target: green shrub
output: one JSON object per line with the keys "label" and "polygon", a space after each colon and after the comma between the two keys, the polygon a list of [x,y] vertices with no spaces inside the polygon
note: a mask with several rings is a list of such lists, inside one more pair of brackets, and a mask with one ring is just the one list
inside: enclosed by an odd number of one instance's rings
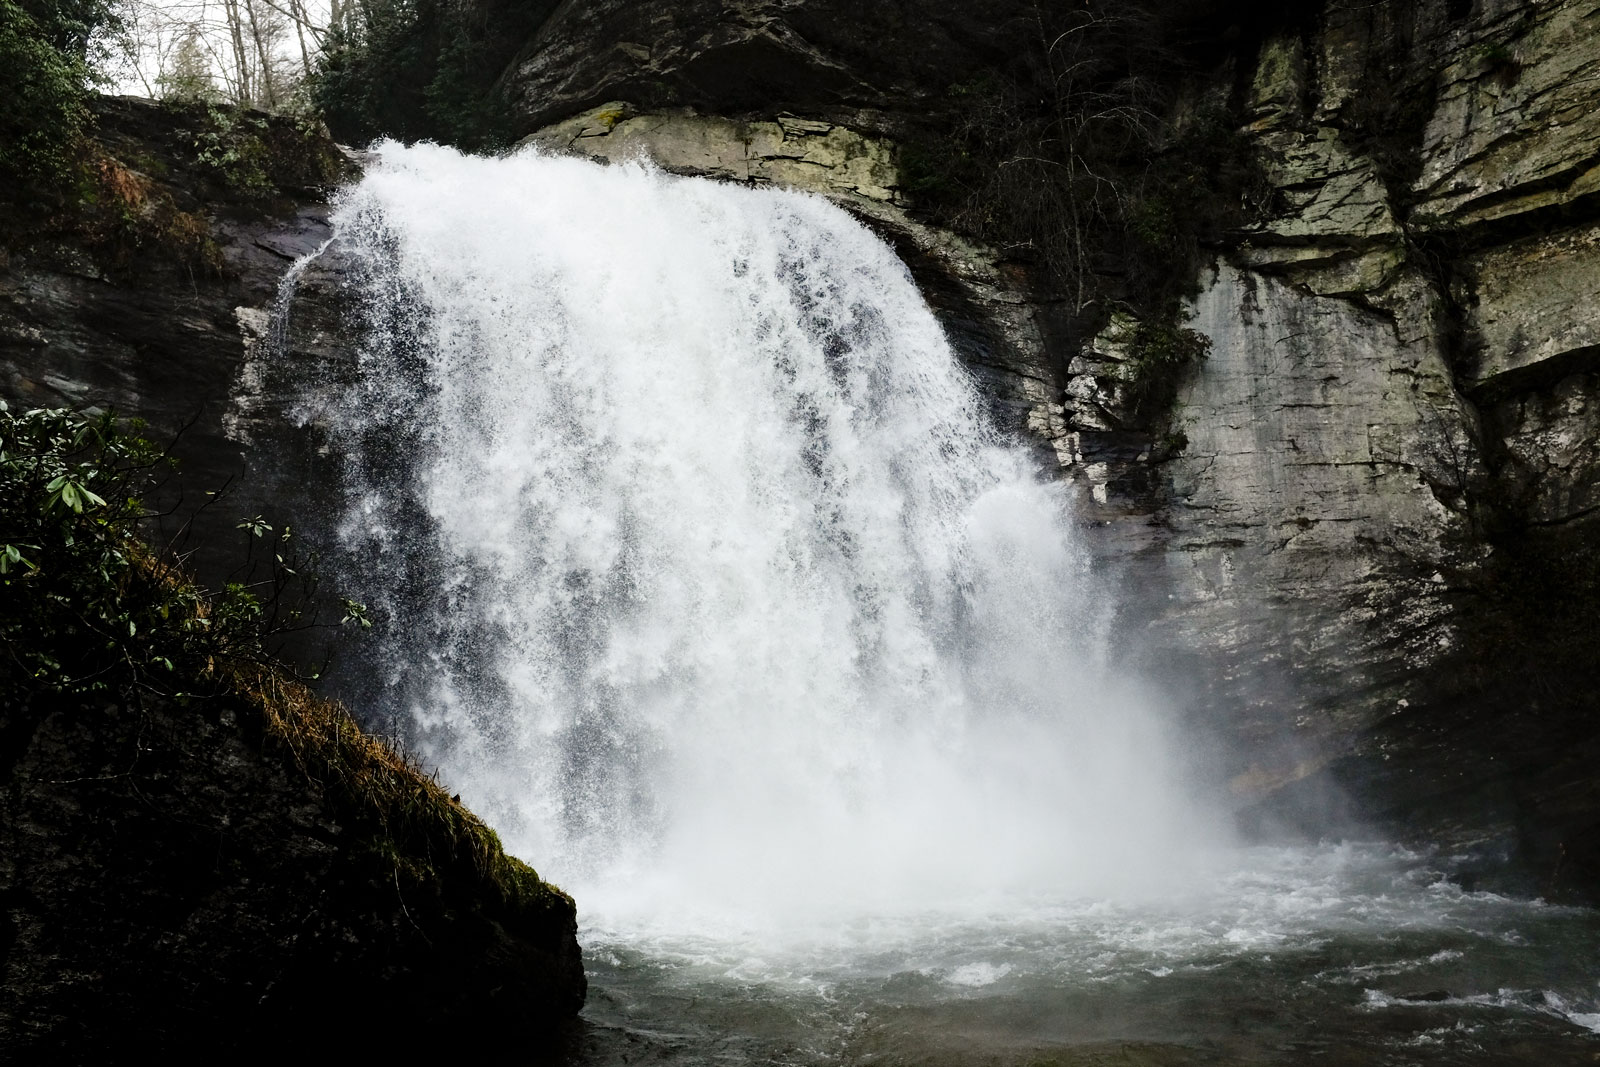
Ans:
{"label": "green shrub", "polygon": [[68,691],[105,688],[128,668],[139,674],[153,668],[142,648],[165,608],[164,596],[126,596],[137,580],[131,536],[144,512],[138,495],[160,455],[140,438],[120,433],[110,419],[81,420],[62,410],[38,410],[17,414],[0,402],[0,633],[11,653],[7,663],[15,684]]}
{"label": "green shrub", "polygon": [[[396,880],[438,891],[447,881],[485,887],[515,913],[571,912],[571,900],[503,850],[497,835],[406,757],[362,731],[346,709],[311,692],[269,654],[268,641],[284,624],[282,584],[251,588],[235,583],[209,595],[143,544],[140,527],[148,514],[140,498],[167,461],[159,449],[108,415],[85,418],[60,408],[15,412],[0,400],[0,650],[0,714],[27,706],[41,693],[84,698],[83,707],[150,696],[188,702],[197,697],[245,709],[274,748],[362,830],[356,846],[381,853]],[[257,517],[238,524],[253,544],[268,543],[277,555],[278,574],[295,575],[283,552],[288,536]],[[346,600],[346,621],[365,625],[365,608]]]}
{"label": "green shrub", "polygon": [[[286,534],[273,536],[276,567],[271,578],[253,589],[234,583],[213,594],[202,590],[145,545],[140,531],[148,513],[141,499],[167,460],[158,448],[108,415],[86,418],[61,408],[15,412],[0,400],[0,638],[10,653],[0,665],[0,687],[21,696],[38,689],[66,693],[186,692],[211,683],[230,664],[273,662],[267,644],[278,633],[313,622],[295,603],[310,596],[314,579],[301,575],[288,551]],[[264,524],[250,531],[259,537],[271,532]]]}
{"label": "green shrub", "polygon": [[102,72],[111,54],[111,43],[122,26],[118,10],[121,0],[0,0],[0,181],[13,186],[13,196],[21,187],[33,192],[70,178],[79,156],[83,134],[91,119],[84,103],[89,89],[104,78]]}
{"label": "green shrub", "polygon": [[339,139],[359,143],[387,136],[407,142],[428,139],[474,152],[503,147],[509,137],[510,114],[495,82],[511,58],[556,5],[532,0],[488,0],[469,6],[434,0],[376,0],[359,6],[350,5],[346,22],[331,33],[312,87],[313,100]]}
{"label": "green shrub", "polygon": [[[1129,357],[1120,370],[1124,398],[1130,409],[1138,413],[1169,406],[1183,369],[1206,359],[1213,344],[1208,336],[1182,325],[1182,311],[1175,305],[1164,309],[1160,316],[1137,321],[1126,336],[1117,339],[1126,345]],[[1186,435],[1182,445],[1188,445]]]}
{"label": "green shrub", "polygon": [[231,190],[252,197],[267,196],[276,190],[267,170],[269,150],[262,136],[269,128],[267,115],[206,103],[207,122],[193,135],[196,161],[211,171]]}
{"label": "green shrub", "polygon": [[56,44],[49,21],[42,21],[17,0],[0,0],[0,102],[0,182],[37,186],[61,179],[71,168],[89,116],[83,103],[91,72],[83,54]]}

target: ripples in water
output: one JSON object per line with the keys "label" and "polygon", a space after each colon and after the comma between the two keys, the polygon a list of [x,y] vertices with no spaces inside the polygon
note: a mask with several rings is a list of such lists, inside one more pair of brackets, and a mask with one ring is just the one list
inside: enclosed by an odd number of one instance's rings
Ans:
{"label": "ripples in water", "polygon": [[663,922],[595,916],[583,933],[592,991],[573,1063],[989,1064],[1046,1067],[1085,1064],[1591,1064],[1600,1059],[1600,916],[1590,910],[1467,892],[1443,880],[1428,857],[1380,846],[1246,850],[1234,864],[1142,900],[1014,899],[909,915],[836,916],[832,920],[670,931]]}

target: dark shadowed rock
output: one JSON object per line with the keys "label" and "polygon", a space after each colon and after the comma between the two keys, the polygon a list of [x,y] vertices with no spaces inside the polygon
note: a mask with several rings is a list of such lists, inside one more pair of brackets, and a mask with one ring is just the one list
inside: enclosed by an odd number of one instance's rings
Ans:
{"label": "dark shadowed rock", "polygon": [[130,1055],[255,1054],[313,1042],[317,1048],[398,1052],[433,1047],[459,1031],[493,1030],[533,1054],[582,1006],[585,985],[571,900],[552,890],[527,898],[505,894],[447,855],[393,850],[378,827],[309,773],[292,747],[262,728],[259,710],[232,698],[83,701],[44,698],[0,708],[0,1048],[17,1062],[122,1060]]}
{"label": "dark shadowed rock", "polygon": [[[17,404],[113,410],[146,420],[150,439],[171,445],[180,465],[156,501],[167,515],[157,536],[201,547],[191,565],[213,585],[233,573],[242,544],[233,528],[243,517],[265,513],[277,526],[298,510],[304,489],[317,485],[299,462],[279,465],[277,455],[295,455],[299,447],[281,408],[270,413],[282,447],[253,447],[239,423],[267,415],[230,408],[252,354],[264,355],[267,323],[285,273],[294,260],[315,251],[330,237],[326,196],[358,170],[321,132],[283,119],[245,111],[219,125],[205,108],[170,107],[130,98],[102,98],[96,105],[101,158],[94,166],[113,178],[91,185],[90,199],[65,204],[27,230],[9,232],[0,256],[0,392]],[[207,162],[244,149],[250,164]]]}

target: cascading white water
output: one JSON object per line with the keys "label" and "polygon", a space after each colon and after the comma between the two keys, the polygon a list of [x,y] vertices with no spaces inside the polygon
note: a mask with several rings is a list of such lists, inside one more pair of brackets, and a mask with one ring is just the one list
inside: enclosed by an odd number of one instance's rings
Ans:
{"label": "cascading white water", "polygon": [[1350,1062],[1543,1063],[1592,1053],[1600,930],[1591,913],[1465,891],[1442,880],[1427,857],[1379,845],[1219,849],[1213,821],[1182,785],[1172,739],[1140,696],[1107,676],[1101,638],[1111,601],[1072,538],[1072,501],[986,423],[977,397],[900,262],[839,209],[809,197],[535,156],[472,160],[440,148],[387,146],[336,210],[336,243],[357,265],[355,304],[365,332],[359,375],[322,419],[350,467],[338,583],[383,618],[345,685],[369,719],[386,715],[517,853],[576,895],[592,989],[582,1063],[1077,1062],[1060,1049],[1082,1042],[1157,1042],[1149,1062],[1190,1062],[1201,1047],[1250,1063],[1298,1063],[1337,1048]]}
{"label": "cascading white water", "polygon": [[542,873],[575,891],[586,909],[680,923],[966,906],[1004,894],[1097,892],[1167,877],[1210,831],[1180,785],[1160,722],[1101,669],[1105,600],[1071,534],[1071,501],[987,424],[981,402],[901,262],[863,226],[820,198],[527,154],[494,161],[390,144],[336,211],[337,240],[363,264],[367,333],[360,381],[339,418],[355,471],[343,537],[364,564],[349,581],[392,621],[377,650],[385,699],[401,701],[412,745]]}

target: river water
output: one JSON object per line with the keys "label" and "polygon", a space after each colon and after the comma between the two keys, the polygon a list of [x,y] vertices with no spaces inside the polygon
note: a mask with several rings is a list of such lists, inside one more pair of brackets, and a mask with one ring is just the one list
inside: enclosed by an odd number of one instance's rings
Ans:
{"label": "river water", "polygon": [[1600,1056],[1600,923],[1592,911],[1464,891],[1445,881],[1429,858],[1382,845],[1244,849],[1209,874],[1142,899],[999,898],[953,912],[859,915],[825,929],[680,931],[591,915],[582,935],[592,985],[585,1029],[568,1058],[571,1063],[1045,1065],[1300,1064],[1592,1065]]}
{"label": "river water", "polygon": [[903,266],[868,230],[822,199],[530,154],[474,160],[437,147],[388,145],[335,211],[336,243],[359,266],[360,376],[322,419],[349,465],[336,574],[381,622],[349,687],[360,710],[395,730],[523,856],[578,899],[592,987],[571,1063],[1590,1063],[1600,1051],[1600,927],[1592,913],[1460,891],[1440,878],[1441,863],[1379,845],[1252,849],[1234,840],[1228,814],[1158,697],[1119,670],[1105,637],[1117,594],[1076,542],[1074,499],[999,431]]}

